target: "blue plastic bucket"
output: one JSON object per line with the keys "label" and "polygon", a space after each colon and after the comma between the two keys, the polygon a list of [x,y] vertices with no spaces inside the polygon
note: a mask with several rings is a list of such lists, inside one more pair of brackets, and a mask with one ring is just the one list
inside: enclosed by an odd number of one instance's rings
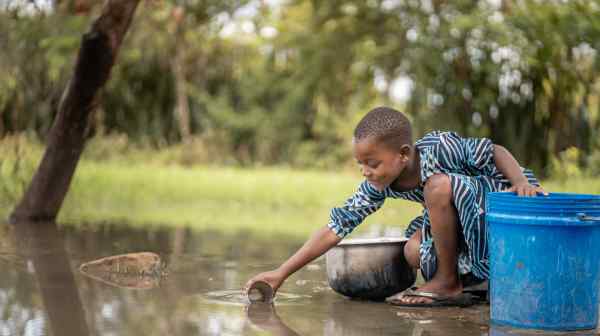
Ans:
{"label": "blue plastic bucket", "polygon": [[552,330],[579,330],[596,328],[598,323],[598,295],[600,280],[600,195],[552,193],[548,196],[528,197],[519,197],[512,193],[493,192],[487,195],[486,218],[488,227],[490,259],[490,298],[491,322],[498,325],[505,325],[513,327]]}

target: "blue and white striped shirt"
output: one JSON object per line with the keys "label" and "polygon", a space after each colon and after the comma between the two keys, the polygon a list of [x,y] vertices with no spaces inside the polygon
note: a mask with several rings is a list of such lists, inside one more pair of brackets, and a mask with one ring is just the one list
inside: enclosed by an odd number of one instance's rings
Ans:
{"label": "blue and white striped shirt", "polygon": [[380,209],[386,198],[404,199],[424,204],[423,188],[426,180],[431,176],[438,173],[447,174],[451,173],[469,176],[489,176],[503,184],[509,183],[496,168],[493,157],[493,143],[488,138],[463,138],[453,132],[445,132],[435,131],[427,134],[416,142],[415,146],[420,155],[421,177],[422,182],[420,186],[412,190],[404,192],[397,192],[388,187],[381,191],[370,185],[366,180],[361,183],[357,191],[340,207],[336,207],[331,210],[328,227],[339,237],[344,238],[349,234],[369,215]]}

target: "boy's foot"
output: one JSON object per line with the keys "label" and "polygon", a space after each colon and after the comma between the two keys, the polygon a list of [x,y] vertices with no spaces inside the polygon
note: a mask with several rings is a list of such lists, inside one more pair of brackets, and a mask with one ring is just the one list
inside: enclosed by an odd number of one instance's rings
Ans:
{"label": "boy's foot", "polygon": [[441,299],[458,298],[462,293],[463,288],[461,283],[457,281],[456,284],[440,283],[434,279],[417,288],[414,287],[402,292],[396,294],[387,298],[386,301],[399,303],[405,305],[429,305]]}
{"label": "boy's foot", "polygon": [[[393,296],[386,299],[387,302],[393,305],[408,307],[450,307],[448,306],[467,307],[473,305],[474,301],[472,295],[467,293],[461,293],[455,296],[449,296],[441,295],[436,293],[421,291],[414,287],[401,293],[401,296],[397,299]],[[422,302],[422,299],[426,299],[428,302]],[[415,301],[411,299],[419,299]]]}

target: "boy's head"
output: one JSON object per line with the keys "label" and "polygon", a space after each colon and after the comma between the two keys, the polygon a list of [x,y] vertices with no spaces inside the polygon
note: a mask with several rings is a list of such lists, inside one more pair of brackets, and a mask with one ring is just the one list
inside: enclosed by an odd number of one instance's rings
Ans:
{"label": "boy's head", "polygon": [[365,115],[355,128],[353,142],[354,155],[360,166],[364,176],[374,186],[378,189],[383,189],[393,182],[402,172],[409,162],[412,146],[412,135],[410,121],[400,112],[388,107],[379,107],[372,110]]}

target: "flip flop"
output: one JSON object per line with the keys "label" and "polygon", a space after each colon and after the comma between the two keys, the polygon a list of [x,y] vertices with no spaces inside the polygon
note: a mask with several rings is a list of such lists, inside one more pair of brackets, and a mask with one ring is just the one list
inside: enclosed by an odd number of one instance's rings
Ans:
{"label": "flip flop", "polygon": [[483,303],[488,302],[489,304],[489,282],[490,281],[486,280],[478,284],[470,286],[466,286],[463,290],[463,293],[467,293],[472,295],[474,300],[477,302],[481,302]]}
{"label": "flip flop", "polygon": [[[460,307],[467,307],[474,304],[473,296],[468,293],[462,293],[455,296],[448,296],[430,292],[417,290],[415,286],[400,293],[399,299],[394,298],[399,294],[386,298],[386,302],[395,306],[408,307]],[[433,302],[423,303],[410,303],[402,302],[400,299],[405,297],[421,297],[431,299]]]}

